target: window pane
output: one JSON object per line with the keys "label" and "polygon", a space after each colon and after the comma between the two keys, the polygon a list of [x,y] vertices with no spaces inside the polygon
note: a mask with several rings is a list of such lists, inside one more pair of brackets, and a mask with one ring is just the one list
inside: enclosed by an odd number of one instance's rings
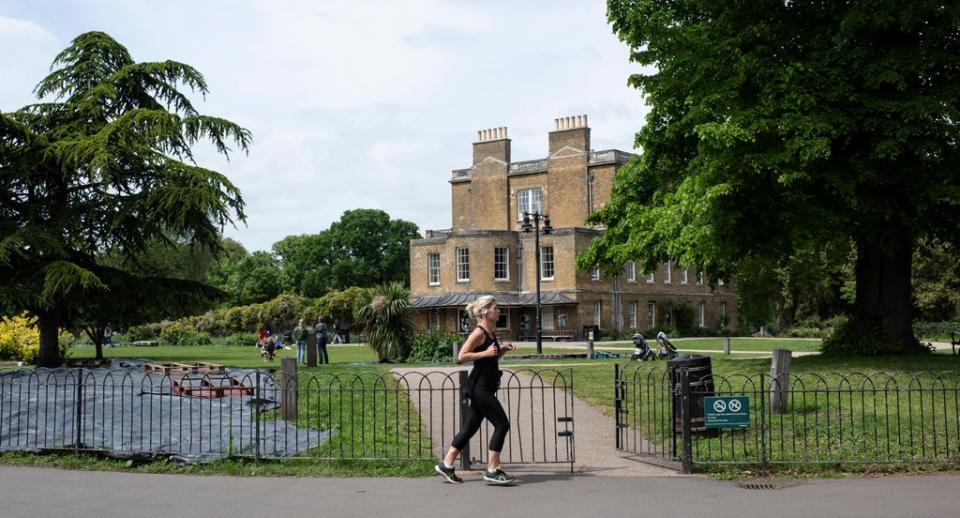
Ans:
{"label": "window pane", "polygon": [[495,247],[495,263],[494,268],[495,280],[507,280],[509,276],[508,264],[509,260],[509,249],[505,247]]}
{"label": "window pane", "polygon": [[555,274],[554,265],[554,248],[551,246],[541,247],[541,279],[553,279]]}
{"label": "window pane", "polygon": [[428,284],[433,285],[440,285],[440,277],[439,254],[428,254]]}
{"label": "window pane", "polygon": [[469,281],[469,251],[465,248],[457,248],[457,281]]}

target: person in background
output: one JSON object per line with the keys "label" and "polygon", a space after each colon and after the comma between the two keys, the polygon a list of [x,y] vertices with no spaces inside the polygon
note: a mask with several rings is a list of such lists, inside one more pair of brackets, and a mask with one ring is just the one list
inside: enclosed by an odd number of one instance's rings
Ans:
{"label": "person in background", "polygon": [[333,344],[340,344],[345,343],[341,334],[341,327],[339,319],[335,319],[333,326],[334,331],[334,335]]}
{"label": "person in background", "polygon": [[308,330],[304,324],[304,320],[300,319],[297,326],[294,329],[292,334],[293,338],[296,342],[296,352],[297,362],[301,364],[305,363],[306,357],[306,346],[308,335]]}
{"label": "person in background", "polygon": [[108,322],[104,329],[103,336],[104,340],[103,344],[107,347],[115,347],[112,340],[113,332],[109,322]]}
{"label": "person in background", "polygon": [[326,347],[327,343],[327,337],[328,329],[322,318],[318,317],[318,321],[314,329],[318,356],[318,362],[321,364],[328,364],[329,360]]}

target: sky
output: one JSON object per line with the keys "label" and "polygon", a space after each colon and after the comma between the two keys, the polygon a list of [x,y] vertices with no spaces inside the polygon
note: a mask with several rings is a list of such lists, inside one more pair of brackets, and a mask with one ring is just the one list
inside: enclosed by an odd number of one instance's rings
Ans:
{"label": "sky", "polygon": [[626,85],[629,75],[641,69],[628,61],[628,48],[610,31],[603,0],[164,0],[22,0],[0,1],[0,111],[9,112],[36,101],[31,90],[48,73],[53,57],[83,31],[104,31],[125,46],[137,62],[173,59],[193,66],[205,76],[210,93],[190,96],[200,112],[230,119],[253,132],[249,154],[235,153],[226,161],[205,144],[197,148],[198,164],[224,173],[242,192],[247,220],[224,229],[224,234],[242,243],[249,251],[266,250],[286,236],[322,232],[350,209],[375,208],[417,225],[421,231],[451,227],[450,171],[469,167],[478,130],[506,126],[512,141],[512,161],[546,158],[548,133],[558,117],[588,114],[593,148],[630,150],[648,111],[639,91]]}

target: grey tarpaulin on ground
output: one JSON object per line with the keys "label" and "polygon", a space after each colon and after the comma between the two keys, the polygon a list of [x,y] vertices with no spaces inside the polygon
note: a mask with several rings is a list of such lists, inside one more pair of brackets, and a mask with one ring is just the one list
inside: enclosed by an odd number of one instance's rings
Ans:
{"label": "grey tarpaulin on ground", "polygon": [[[84,369],[24,369],[0,374],[0,451],[74,448],[77,436],[77,407],[81,406],[80,449],[98,450],[119,457],[148,453],[173,456],[184,462],[207,462],[232,454],[254,455],[259,437],[259,455],[266,457],[291,457],[320,446],[331,436],[329,431],[306,430],[272,417],[259,419],[259,434],[256,425],[255,413],[276,409],[280,390],[269,375],[256,376],[256,371],[233,369],[226,373],[251,388],[259,381],[258,399],[249,394],[211,399],[177,395],[172,385],[177,377],[144,371],[142,360],[115,360],[110,368]],[[205,375],[195,373],[180,383],[200,382]],[[82,385],[78,391],[77,382],[82,375]]]}

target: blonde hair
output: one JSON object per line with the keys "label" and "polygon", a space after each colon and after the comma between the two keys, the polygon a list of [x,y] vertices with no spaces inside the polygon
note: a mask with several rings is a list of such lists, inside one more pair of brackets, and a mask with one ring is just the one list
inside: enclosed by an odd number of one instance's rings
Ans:
{"label": "blonde hair", "polygon": [[478,323],[483,319],[485,315],[496,302],[495,298],[491,295],[485,295],[480,297],[466,306],[466,311],[471,318]]}

